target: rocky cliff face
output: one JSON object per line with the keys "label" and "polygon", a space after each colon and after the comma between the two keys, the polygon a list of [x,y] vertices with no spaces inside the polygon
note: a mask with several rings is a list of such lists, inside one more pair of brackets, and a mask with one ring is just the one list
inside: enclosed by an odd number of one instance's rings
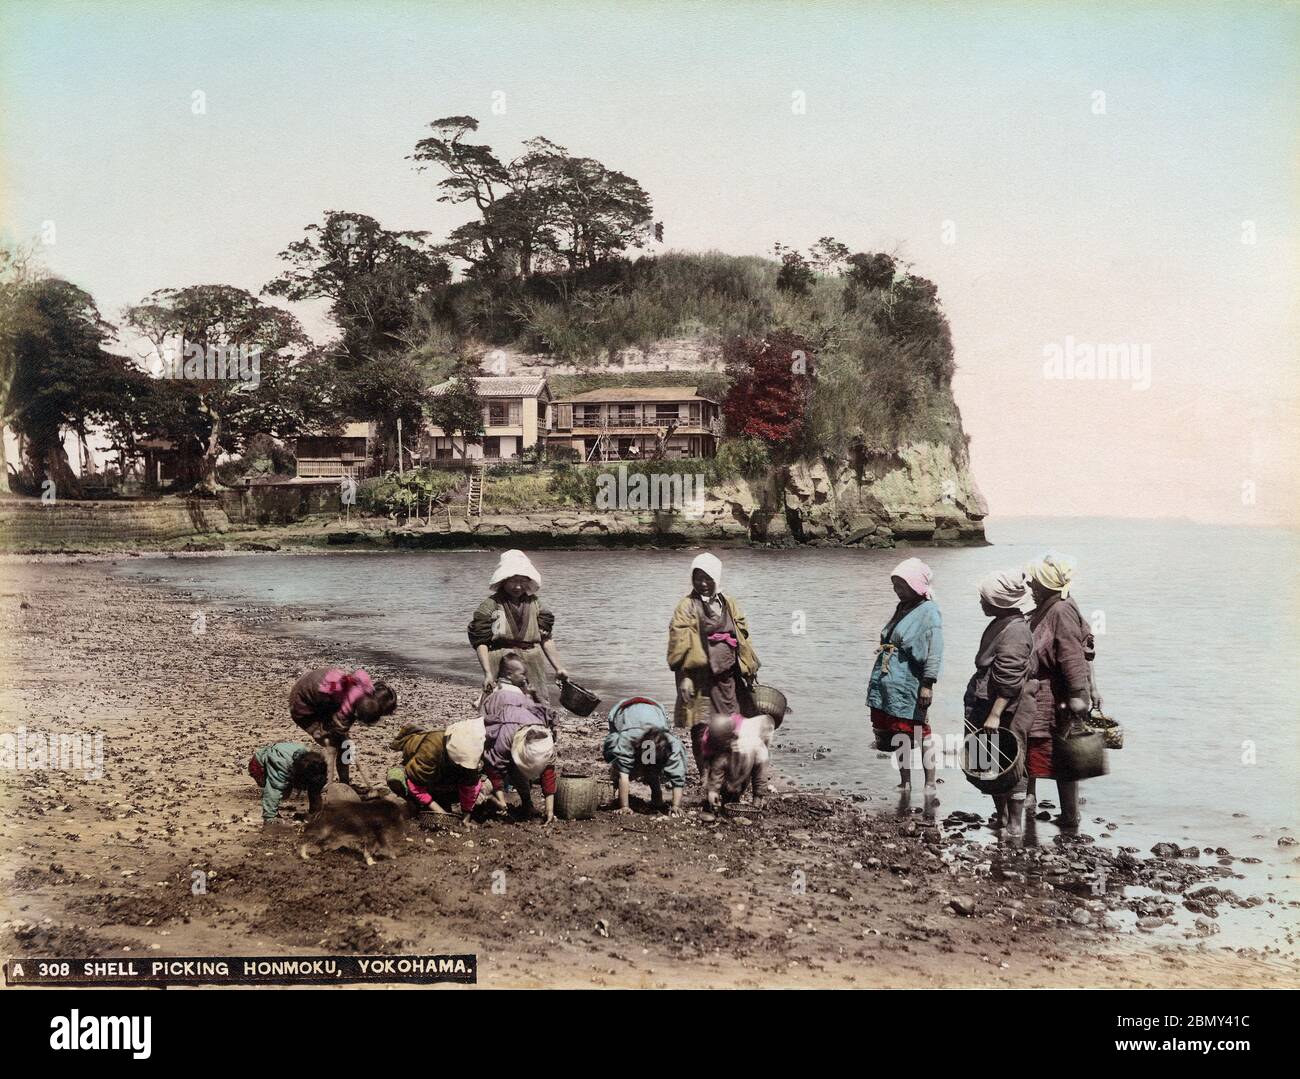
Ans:
{"label": "rocky cliff face", "polygon": [[983,523],[988,508],[967,466],[955,460],[949,447],[924,443],[905,446],[889,458],[873,458],[859,464],[824,460],[797,462],[765,482],[738,481],[712,490],[706,501],[703,522],[713,523],[729,517],[749,531],[752,540],[774,544],[851,545],[890,547],[899,542],[965,545],[985,543]]}
{"label": "rocky cliff face", "polygon": [[[897,542],[964,545],[985,543],[983,521],[988,508],[965,461],[956,459],[950,447],[935,443],[906,444],[889,455],[869,455],[854,461],[827,459],[797,462],[762,480],[734,480],[707,490],[703,505],[689,515],[659,514],[652,517],[590,513],[562,515],[549,526],[555,536],[624,537],[630,532],[651,531],[650,542],[755,542],[767,544],[892,547]],[[714,373],[724,369],[719,347],[699,339],[685,338],[660,341],[644,349],[623,349],[589,371],[616,374],[668,371]],[[496,349],[483,357],[499,373],[574,374],[573,364],[556,364],[545,356]],[[473,529],[483,539],[484,527]]]}
{"label": "rocky cliff face", "polygon": [[949,448],[925,444],[904,447],[896,456],[860,468],[823,462],[802,462],[760,481],[735,480],[705,489],[703,497],[682,511],[641,512],[585,509],[462,517],[435,518],[416,527],[396,528],[387,533],[389,543],[411,547],[444,547],[472,544],[538,547],[743,545],[747,544],[891,547],[900,542],[942,545],[964,545],[985,543],[982,522],[986,507],[968,471],[953,459]]}

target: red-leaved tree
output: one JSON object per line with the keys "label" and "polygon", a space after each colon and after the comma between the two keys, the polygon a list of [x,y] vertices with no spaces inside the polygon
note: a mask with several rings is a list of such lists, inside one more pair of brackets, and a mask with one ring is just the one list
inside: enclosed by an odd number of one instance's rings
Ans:
{"label": "red-leaved tree", "polygon": [[722,404],[728,435],[756,437],[774,447],[784,445],[792,449],[799,444],[812,391],[813,351],[808,342],[797,333],[777,330],[761,338],[734,338],[724,346],[724,358],[731,385]]}

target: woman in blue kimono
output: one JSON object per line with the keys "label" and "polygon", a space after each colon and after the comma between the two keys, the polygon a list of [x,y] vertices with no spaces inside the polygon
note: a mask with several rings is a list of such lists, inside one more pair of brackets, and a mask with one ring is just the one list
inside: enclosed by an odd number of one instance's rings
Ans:
{"label": "woman in blue kimono", "polygon": [[891,583],[899,601],[891,618],[882,630],[866,698],[875,732],[885,732],[897,755],[901,788],[911,788],[911,754],[915,740],[921,742],[926,799],[932,799],[937,793],[933,740],[928,718],[934,686],[941,671],[943,646],[941,613],[931,593],[932,571],[921,559],[908,558],[891,572]]}

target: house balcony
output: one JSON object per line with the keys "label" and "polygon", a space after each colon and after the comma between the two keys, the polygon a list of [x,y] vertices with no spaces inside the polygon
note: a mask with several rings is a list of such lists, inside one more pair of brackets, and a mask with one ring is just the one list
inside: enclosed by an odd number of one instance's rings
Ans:
{"label": "house balcony", "polygon": [[698,422],[684,423],[678,420],[667,420],[655,422],[624,422],[611,420],[607,426],[597,421],[576,420],[568,427],[558,425],[549,433],[553,435],[576,436],[601,434],[629,436],[639,435],[656,436],[674,423],[678,424],[674,435],[705,435],[722,436],[722,422],[717,420],[704,424]]}

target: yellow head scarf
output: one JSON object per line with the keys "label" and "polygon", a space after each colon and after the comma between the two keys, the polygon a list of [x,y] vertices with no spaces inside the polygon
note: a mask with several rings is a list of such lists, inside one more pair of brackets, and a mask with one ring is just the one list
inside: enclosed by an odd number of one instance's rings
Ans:
{"label": "yellow head scarf", "polygon": [[1048,590],[1059,592],[1062,598],[1068,597],[1075,568],[1074,560],[1064,555],[1048,553],[1040,560],[1030,563],[1026,570],[1027,574]]}

